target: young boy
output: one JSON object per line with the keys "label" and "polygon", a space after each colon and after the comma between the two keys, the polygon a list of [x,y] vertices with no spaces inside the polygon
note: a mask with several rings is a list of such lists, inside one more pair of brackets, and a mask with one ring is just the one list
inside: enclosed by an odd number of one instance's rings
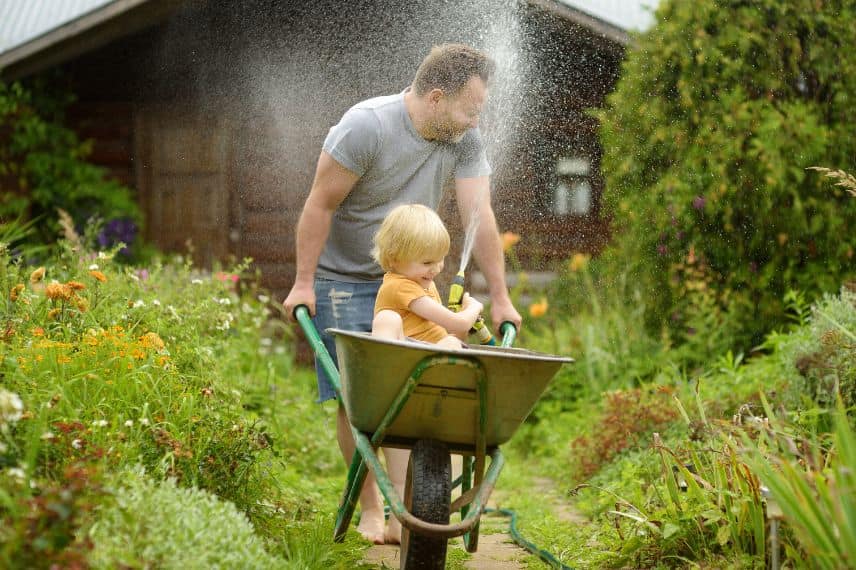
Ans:
{"label": "young boy", "polygon": [[[468,332],[483,309],[483,304],[466,294],[462,298],[462,310],[456,314],[443,305],[433,278],[443,269],[443,261],[449,250],[450,237],[440,217],[430,208],[415,204],[395,207],[386,217],[374,238],[375,245],[372,255],[386,273],[377,295],[372,330],[372,336],[395,340],[414,340],[433,343],[446,348],[463,348]],[[383,447],[389,476],[400,496],[404,496],[404,486],[409,451]],[[360,532],[366,537],[371,529],[383,528],[383,511],[372,510],[362,513]],[[383,538],[385,543],[400,543],[401,525],[395,517],[391,516]]]}
{"label": "young boy", "polygon": [[464,294],[461,312],[453,312],[444,306],[433,279],[443,268],[450,243],[450,237],[442,221],[432,209],[417,204],[397,206],[388,214],[375,237],[373,255],[385,273],[376,301],[372,332],[374,336],[398,340],[410,339],[434,343],[447,348],[461,348],[471,327],[483,309],[482,303]]}

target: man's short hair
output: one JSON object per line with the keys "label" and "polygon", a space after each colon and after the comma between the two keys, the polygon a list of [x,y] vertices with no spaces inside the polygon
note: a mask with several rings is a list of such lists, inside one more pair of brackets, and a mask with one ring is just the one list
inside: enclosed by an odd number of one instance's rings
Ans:
{"label": "man's short hair", "polygon": [[434,46],[422,62],[417,70],[413,84],[413,88],[416,94],[421,96],[436,88],[440,89],[449,96],[454,96],[463,88],[472,77],[479,76],[486,84],[493,75],[495,68],[495,63],[487,54],[464,44],[444,44]]}

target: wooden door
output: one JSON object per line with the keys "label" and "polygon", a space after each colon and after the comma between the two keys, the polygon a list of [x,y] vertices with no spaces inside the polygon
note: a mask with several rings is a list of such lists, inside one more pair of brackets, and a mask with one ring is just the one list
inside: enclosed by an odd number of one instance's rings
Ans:
{"label": "wooden door", "polygon": [[141,201],[146,217],[146,238],[164,251],[185,252],[192,251],[195,263],[209,268],[214,261],[224,259],[229,253],[230,222],[228,173],[229,163],[229,142],[225,119],[212,114],[204,114],[187,110],[180,111],[174,108],[146,107],[138,110],[136,120],[137,178]]}

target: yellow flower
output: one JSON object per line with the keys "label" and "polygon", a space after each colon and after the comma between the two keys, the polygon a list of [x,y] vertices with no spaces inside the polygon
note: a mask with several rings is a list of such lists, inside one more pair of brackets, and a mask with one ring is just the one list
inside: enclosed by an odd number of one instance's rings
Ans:
{"label": "yellow flower", "polygon": [[501,234],[502,245],[504,252],[509,252],[520,240],[520,235],[513,232],[508,231]]}
{"label": "yellow flower", "polygon": [[90,270],[89,273],[90,275],[100,282],[105,282],[107,281],[107,277],[100,271],[96,270]]}
{"label": "yellow flower", "polygon": [[25,288],[25,284],[16,284],[10,291],[10,300],[14,302],[18,299],[19,295]]}
{"label": "yellow flower", "polygon": [[158,350],[165,348],[165,344],[158,334],[154,332],[148,332],[140,337],[139,341],[141,345],[146,348],[154,348]]}
{"label": "yellow flower", "polygon": [[30,278],[30,282],[34,284],[42,280],[45,275],[45,267],[39,267],[31,273]]}
{"label": "yellow flower", "polygon": [[89,300],[85,298],[78,298],[76,302],[76,305],[78,309],[81,313],[86,312],[89,308]]}
{"label": "yellow flower", "polygon": [[572,272],[576,272],[582,270],[587,266],[589,259],[589,255],[581,253],[575,253],[572,257],[569,263],[569,268]]}
{"label": "yellow flower", "polygon": [[73,290],[68,286],[64,284],[54,282],[46,286],[45,294],[49,299],[54,300],[60,299],[63,300],[69,300],[73,293]]}
{"label": "yellow flower", "polygon": [[530,316],[534,318],[538,318],[544,316],[548,310],[549,306],[548,302],[546,298],[542,297],[538,303],[534,303],[529,306],[529,312]]}
{"label": "yellow flower", "polygon": [[55,319],[59,316],[61,312],[61,308],[54,308],[49,311],[47,317],[51,320]]}

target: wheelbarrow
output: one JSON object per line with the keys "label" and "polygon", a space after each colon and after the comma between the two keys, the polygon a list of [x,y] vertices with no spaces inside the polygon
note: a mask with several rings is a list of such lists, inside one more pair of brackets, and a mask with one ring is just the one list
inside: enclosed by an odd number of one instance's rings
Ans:
{"label": "wheelbarrow", "polygon": [[[467,552],[477,551],[479,521],[505,461],[499,446],[508,441],[533,408],[560,366],[574,359],[510,347],[517,335],[513,323],[503,323],[501,346],[470,345],[465,349],[444,349],[428,343],[379,339],[365,333],[328,328],[327,332],[334,334],[339,362],[338,370],[303,305],[294,310],[296,317],[322,367],[326,371],[349,420],[356,446],[334,528],[334,541],[342,541],[350,523],[368,468],[374,475],[392,514],[402,523],[401,569],[444,569],[448,539],[461,535]],[[375,450],[381,446],[411,449],[403,498],[397,493]],[[463,455],[460,496],[452,502],[451,453]],[[460,511],[461,521],[450,523],[451,513]]]}

